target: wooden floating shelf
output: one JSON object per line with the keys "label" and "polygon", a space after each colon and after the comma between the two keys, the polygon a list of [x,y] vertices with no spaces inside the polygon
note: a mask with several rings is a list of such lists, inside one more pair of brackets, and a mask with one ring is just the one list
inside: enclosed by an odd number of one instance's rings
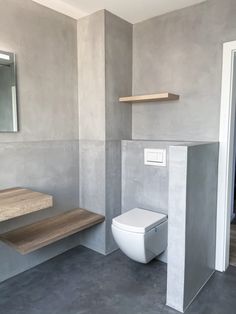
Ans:
{"label": "wooden floating shelf", "polygon": [[53,196],[45,194],[22,188],[11,188],[13,189],[8,189],[0,191],[0,222],[2,222],[14,218],[27,214],[47,208],[52,207],[53,205]]}
{"label": "wooden floating shelf", "polygon": [[105,217],[101,215],[83,209],[77,208],[79,209],[74,209],[59,215],[46,219],[31,224],[0,235],[0,240],[4,242],[12,247],[17,251],[23,255],[34,251],[38,249],[81,231],[89,228],[104,221]]}
{"label": "wooden floating shelf", "polygon": [[142,102],[146,102],[165,101],[170,101],[177,100],[179,99],[179,95],[174,94],[170,93],[160,93],[158,94],[140,95],[135,96],[121,97],[119,99],[120,102],[130,102],[135,103]]}

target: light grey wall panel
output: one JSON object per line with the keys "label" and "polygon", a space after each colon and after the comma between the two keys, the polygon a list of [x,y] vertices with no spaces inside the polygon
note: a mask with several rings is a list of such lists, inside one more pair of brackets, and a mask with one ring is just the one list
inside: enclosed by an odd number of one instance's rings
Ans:
{"label": "light grey wall panel", "polygon": [[187,186],[186,222],[186,245],[185,268],[185,287],[184,308],[186,308],[209,278],[214,271],[215,267],[216,222],[217,202],[217,183],[218,161],[218,143],[198,146],[190,146],[188,149]]}
{"label": "light grey wall panel", "polygon": [[16,186],[28,187],[34,189],[47,193],[53,193],[54,198],[54,203],[59,211],[73,208],[78,201],[78,195],[77,191],[78,187],[78,163],[79,145],[78,141],[49,141],[47,142],[36,142],[14,143],[1,143],[0,148],[1,171],[0,182],[0,189],[10,188]]}
{"label": "light grey wall panel", "polygon": [[[79,145],[78,141],[50,141],[48,142],[2,143],[0,147],[1,172],[0,179],[0,189],[18,186],[24,187],[51,194],[54,198],[54,207],[4,222],[0,224],[1,232],[5,232],[38,220],[55,215],[56,213],[61,212],[78,207],[79,202],[78,197],[79,184],[78,179],[78,167]],[[22,256],[6,245],[0,243],[0,256],[1,260],[0,275],[0,281],[4,280],[18,273],[26,270],[74,246],[79,244],[79,237],[77,235],[69,239],[60,241],[54,245],[51,245],[47,248],[42,249],[28,255]]]}
{"label": "light grey wall panel", "polygon": [[114,242],[111,232],[111,222],[113,217],[118,216],[121,212],[121,141],[87,141],[81,140],[80,145],[80,207],[102,214],[106,217],[105,223],[94,228],[81,233],[81,244],[97,251],[101,253],[106,254],[117,248]]}
{"label": "light grey wall panel", "polygon": [[217,141],[219,133],[219,118],[221,87],[221,75],[223,42],[236,39],[236,2],[232,0],[209,0],[204,3],[148,20],[134,25],[133,60],[133,94],[151,93],[159,91],[167,91],[179,93],[181,97],[179,101],[173,102],[163,102],[133,105],[133,139],[153,139],[207,141]]}
{"label": "light grey wall panel", "polygon": [[80,205],[87,209],[94,210],[101,214],[105,214],[105,141],[90,141],[80,140],[80,169],[79,173],[80,191]]}
{"label": "light grey wall panel", "polygon": [[106,253],[114,251],[117,247],[113,239],[111,229],[112,219],[117,216],[121,214],[121,141],[117,140],[118,141],[114,141],[106,141]]}
{"label": "light grey wall panel", "polygon": [[[79,126],[80,152],[79,156],[80,162],[80,207],[102,214],[106,217],[106,200],[105,155],[105,59],[105,11],[101,10],[78,21],[77,29],[78,33],[78,69],[79,103]],[[105,222],[101,225],[97,226],[91,230],[84,231],[81,235],[81,244],[97,251],[101,253],[105,253]]]}
{"label": "light grey wall panel", "polygon": [[168,254],[167,283],[167,299],[166,301],[167,305],[181,312],[183,311],[184,295],[185,256],[186,228],[186,196],[187,174],[187,146],[174,146],[169,148],[169,167],[170,171],[169,178],[169,201],[168,224]]}
{"label": "light grey wall panel", "polygon": [[101,10],[91,15],[81,19],[79,19],[77,28],[78,34],[78,75],[79,97],[79,135],[81,140],[105,140],[105,11]]}
{"label": "light grey wall panel", "polygon": [[132,139],[132,105],[125,103],[119,103],[119,96],[132,95],[132,35],[133,25],[114,15],[107,11],[105,11],[105,25],[106,29],[105,34],[106,34],[105,39],[106,54],[105,58],[106,62],[106,134],[106,140],[111,140]]}
{"label": "light grey wall panel", "polygon": [[[168,164],[169,154],[168,152],[169,146],[174,144],[173,142],[157,141],[137,141],[122,141],[122,211],[125,212],[133,208],[138,207],[165,213],[168,214],[168,185],[169,169]],[[166,167],[160,167],[144,165],[144,149],[146,148],[165,149],[167,154],[167,163]]]}
{"label": "light grey wall panel", "polygon": [[181,146],[174,146],[170,148],[170,166],[169,189],[169,215],[168,256],[167,302],[168,305],[180,311],[184,311],[196,296],[202,287],[207,281],[214,271],[215,265],[216,216],[217,208],[217,189],[218,143],[210,143],[208,144]]}
{"label": "light grey wall panel", "polygon": [[78,139],[77,73],[77,50],[76,21],[63,15],[39,5],[30,0],[19,1],[15,0],[4,1],[0,0],[0,46],[1,50],[16,52],[18,85],[19,120],[20,132],[16,134],[0,134],[0,142],[19,141],[62,140],[67,140]]}
{"label": "light grey wall panel", "polygon": [[[17,67],[19,115],[20,132],[15,134],[5,133],[0,134],[0,189],[17,186],[25,187],[52,194],[54,198],[54,207],[29,215],[0,224],[1,232],[7,231],[34,221],[77,207],[79,203],[79,153],[78,130],[77,55],[77,44],[76,21],[72,19],[47,8],[39,5],[30,0],[19,1],[15,0],[4,1],[0,0],[0,49],[16,53]],[[49,246],[26,256],[22,256],[6,245],[0,244],[0,257],[1,261],[0,274],[0,281],[26,270],[78,244],[80,240],[77,235]]]}
{"label": "light grey wall panel", "polygon": [[113,217],[119,215],[121,211],[121,149],[120,140],[124,138],[131,138],[131,105],[120,105],[118,101],[119,97],[122,93],[131,93],[132,85],[132,25],[108,12],[102,10],[78,21],[78,27],[79,97],[80,153],[80,206],[105,215],[106,219],[105,223],[83,233],[81,237],[81,243],[102,253],[107,254],[117,248],[114,242],[111,232],[111,221]]}
{"label": "light grey wall panel", "polygon": [[[105,141],[90,141],[80,140],[80,169],[79,173],[80,191],[80,207],[106,216],[106,204],[105,193],[106,189],[105,172]],[[105,253],[105,222],[103,224],[95,227],[91,230],[88,230],[81,233],[81,244],[85,246],[95,250],[101,253]]]}
{"label": "light grey wall panel", "polygon": [[132,93],[132,24],[129,23],[105,10],[105,54],[106,66],[105,70],[106,86],[106,254],[117,248],[111,232],[111,219],[121,214],[121,139],[131,139],[132,135],[132,108],[131,104],[123,104],[119,103],[119,97],[123,95],[128,95]]}

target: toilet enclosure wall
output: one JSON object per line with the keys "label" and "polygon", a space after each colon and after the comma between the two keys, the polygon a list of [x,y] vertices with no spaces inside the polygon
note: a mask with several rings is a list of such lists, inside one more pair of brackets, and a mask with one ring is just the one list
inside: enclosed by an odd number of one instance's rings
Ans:
{"label": "toilet enclosure wall", "polygon": [[[181,142],[150,141],[133,140],[131,141],[122,141],[122,212],[125,212],[136,207],[150,210],[166,214],[168,214],[168,199],[169,165],[169,147],[172,145],[176,145]],[[166,167],[160,167],[145,165],[144,162],[144,149],[147,148],[162,149],[166,150],[167,162]]]}
{"label": "toilet enclosure wall", "polygon": [[169,184],[168,249],[167,288],[167,305],[171,306],[179,311],[184,311],[189,306],[201,289],[209,279],[214,272],[215,268],[216,228],[217,196],[217,178],[218,156],[218,143],[211,143],[199,144],[195,143],[190,145],[172,146],[169,152],[169,165],[170,169]]}

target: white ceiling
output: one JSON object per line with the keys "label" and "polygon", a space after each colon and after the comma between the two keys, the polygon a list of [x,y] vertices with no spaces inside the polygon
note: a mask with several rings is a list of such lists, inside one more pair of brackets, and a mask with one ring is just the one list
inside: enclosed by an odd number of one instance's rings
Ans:
{"label": "white ceiling", "polygon": [[199,3],[206,1],[207,0],[33,0],[33,1],[48,7],[62,13],[72,17],[76,19],[93,13],[101,9],[105,9],[111,12],[132,23],[136,23],[150,18],[156,16],[160,15]]}

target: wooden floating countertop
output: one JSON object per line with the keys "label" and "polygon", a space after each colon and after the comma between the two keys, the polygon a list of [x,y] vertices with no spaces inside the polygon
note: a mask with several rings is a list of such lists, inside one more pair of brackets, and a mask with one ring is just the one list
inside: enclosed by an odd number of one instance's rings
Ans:
{"label": "wooden floating countertop", "polygon": [[130,102],[134,103],[141,102],[148,102],[153,101],[151,102],[160,101],[166,101],[177,100],[179,99],[179,95],[174,94],[166,92],[167,93],[162,93],[145,95],[141,95],[124,97],[120,97],[119,100],[121,102]]}
{"label": "wooden floating countertop", "polygon": [[11,188],[13,189],[0,190],[0,222],[1,222],[27,214],[47,208],[52,207],[53,205],[53,196],[45,194],[22,188]]}
{"label": "wooden floating countertop", "polygon": [[105,217],[101,215],[83,209],[77,208],[50,218],[45,219],[29,225],[8,232],[0,235],[0,240],[4,242],[9,245],[22,254],[26,254],[36,250],[61,239],[69,236],[78,232],[89,228],[95,225],[104,221]]}

